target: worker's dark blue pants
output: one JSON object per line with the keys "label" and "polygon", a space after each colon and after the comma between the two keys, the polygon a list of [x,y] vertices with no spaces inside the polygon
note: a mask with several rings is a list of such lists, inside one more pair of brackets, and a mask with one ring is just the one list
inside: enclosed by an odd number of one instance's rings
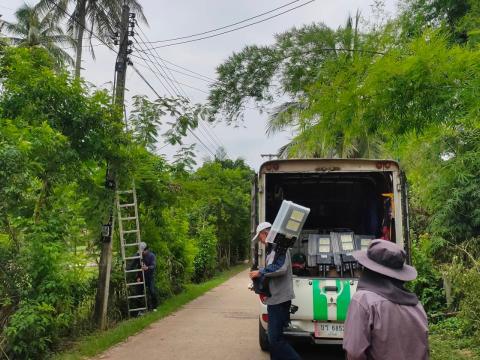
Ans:
{"label": "worker's dark blue pants", "polygon": [[153,277],[145,277],[145,284],[147,293],[148,301],[148,306],[149,310],[152,310],[157,308],[158,304],[158,300],[157,293]]}
{"label": "worker's dark blue pants", "polygon": [[284,327],[288,325],[289,321],[290,313],[291,301],[280,303],[281,304],[267,306],[268,318],[268,333],[270,356],[272,360],[300,360],[300,357],[289,343],[285,339],[283,335]]}

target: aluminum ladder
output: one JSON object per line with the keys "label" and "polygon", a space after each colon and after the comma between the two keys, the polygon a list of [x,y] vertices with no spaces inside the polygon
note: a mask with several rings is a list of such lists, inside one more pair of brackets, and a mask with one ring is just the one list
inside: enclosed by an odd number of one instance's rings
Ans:
{"label": "aluminum ladder", "polygon": [[[137,313],[148,310],[145,278],[145,274],[141,266],[143,262],[142,255],[138,248],[141,241],[136,192],[134,185],[131,190],[116,190],[116,203],[117,211],[121,252],[127,296],[128,314]],[[136,277],[132,280],[132,273],[141,274],[140,281],[136,281]],[[138,264],[139,268],[132,268],[132,264]],[[133,249],[137,249],[137,253],[132,254]]]}

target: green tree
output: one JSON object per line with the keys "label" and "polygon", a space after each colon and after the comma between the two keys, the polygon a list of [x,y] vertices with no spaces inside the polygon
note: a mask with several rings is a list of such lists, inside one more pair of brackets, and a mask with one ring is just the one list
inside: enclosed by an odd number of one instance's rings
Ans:
{"label": "green tree", "polygon": [[[239,53],[232,56],[223,64],[218,67],[219,79],[213,86],[209,99],[214,111],[224,113],[230,122],[239,120],[245,102],[252,99],[260,103],[271,103],[285,94],[291,99],[274,108],[271,112],[266,132],[270,134],[286,129],[293,129],[296,135],[293,140],[279,151],[281,156],[309,157],[313,156],[334,157],[375,157],[381,152],[382,137],[371,137],[359,119],[357,103],[352,102],[357,88],[370,63],[378,56],[389,35],[375,32],[367,34],[360,31],[360,16],[358,12],[355,18],[348,18],[346,25],[335,31],[321,24],[316,24],[293,29],[277,36],[275,44],[265,47],[249,46]],[[322,131],[320,124],[346,123],[354,125],[348,128],[336,126],[327,134]],[[344,96],[337,98],[334,94],[340,91]]]}
{"label": "green tree", "polygon": [[48,52],[55,60],[57,67],[61,67],[65,64],[73,65],[73,60],[69,54],[60,46],[72,46],[76,43],[71,36],[65,34],[52,14],[41,15],[37,6],[32,6],[25,4],[15,12],[17,22],[13,23],[5,21],[1,21],[0,28],[5,29],[7,33],[12,35],[5,37],[14,45],[22,47],[41,47],[47,50]]}

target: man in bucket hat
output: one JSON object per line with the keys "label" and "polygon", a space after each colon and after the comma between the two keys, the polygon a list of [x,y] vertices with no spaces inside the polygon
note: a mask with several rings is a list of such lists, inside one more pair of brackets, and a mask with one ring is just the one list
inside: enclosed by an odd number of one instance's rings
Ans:
{"label": "man in bucket hat", "polygon": [[366,251],[357,251],[352,254],[358,262],[364,267],[364,271],[359,280],[356,293],[352,297],[345,324],[343,347],[346,352],[348,360],[423,360],[428,359],[428,335],[427,316],[416,295],[404,288],[405,282],[413,280],[417,277],[417,271],[411,266],[405,264],[406,255],[405,251],[392,242],[383,240],[374,240]]}

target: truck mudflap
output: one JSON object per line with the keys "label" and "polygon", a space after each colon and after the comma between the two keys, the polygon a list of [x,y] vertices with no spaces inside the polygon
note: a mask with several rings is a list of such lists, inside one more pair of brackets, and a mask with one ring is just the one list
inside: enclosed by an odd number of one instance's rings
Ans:
{"label": "truck mudflap", "polygon": [[299,308],[295,313],[291,315],[291,320],[307,320],[321,322],[344,322],[346,317],[351,298],[356,291],[358,280],[356,279],[334,278],[330,279],[318,278],[294,278],[293,282],[296,298],[291,302]]}

